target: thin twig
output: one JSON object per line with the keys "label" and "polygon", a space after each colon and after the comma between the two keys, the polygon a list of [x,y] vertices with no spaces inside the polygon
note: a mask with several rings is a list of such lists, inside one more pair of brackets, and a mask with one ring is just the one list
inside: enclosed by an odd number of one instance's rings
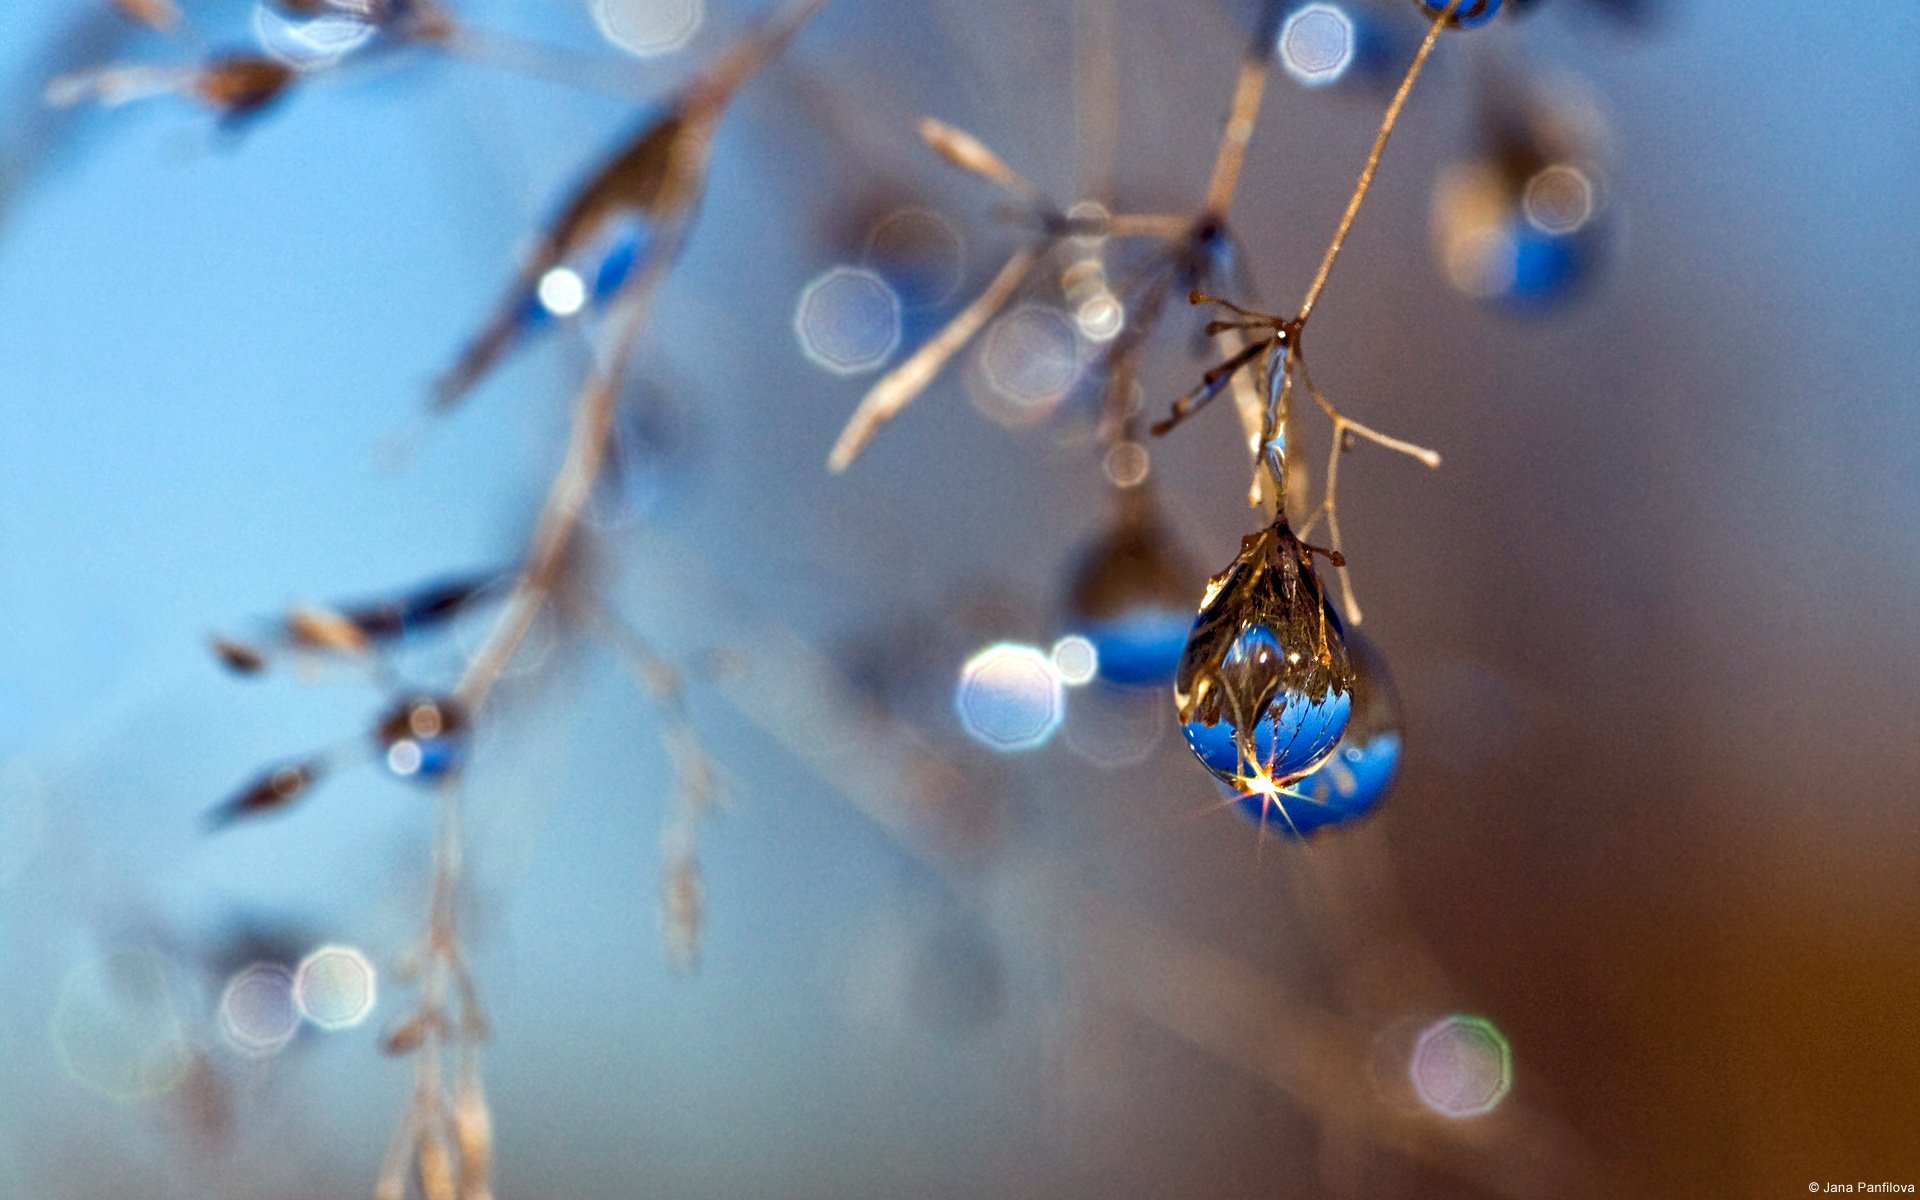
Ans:
{"label": "thin twig", "polygon": [[1342,414],[1315,385],[1303,354],[1296,348],[1291,360],[1292,371],[1297,373],[1301,384],[1331,422],[1329,458],[1321,502],[1299,531],[1299,537],[1306,538],[1323,516],[1327,522],[1330,546],[1340,557],[1335,564],[1348,621],[1356,626],[1362,623],[1363,615],[1354,591],[1350,570],[1345,561],[1343,541],[1338,521],[1337,506],[1338,467],[1350,434],[1358,435],[1383,447],[1413,458],[1428,467],[1438,469],[1442,457],[1435,451],[1379,432]]}
{"label": "thin twig", "polygon": [[863,398],[834,445],[828,459],[829,470],[838,473],[849,466],[884,425],[916,397],[935,379],[948,360],[966,345],[995,314],[1008,303],[1053,241],[1049,240],[1038,246],[1024,247],[1014,252],[986,288],[933,337],[874,385]]}
{"label": "thin twig", "polygon": [[920,137],[934,152],[950,165],[989,181],[1028,205],[1047,210],[1055,208],[1038,187],[1010,167],[977,137],[959,128],[930,117],[922,117],[918,129]]}
{"label": "thin twig", "polygon": [[1299,310],[1295,321],[1304,326],[1328,280],[1330,273],[1366,197],[1384,153],[1385,147],[1416,81],[1441,32],[1463,0],[1449,0],[1444,10],[1433,18],[1409,68],[1389,104],[1344,212]]}

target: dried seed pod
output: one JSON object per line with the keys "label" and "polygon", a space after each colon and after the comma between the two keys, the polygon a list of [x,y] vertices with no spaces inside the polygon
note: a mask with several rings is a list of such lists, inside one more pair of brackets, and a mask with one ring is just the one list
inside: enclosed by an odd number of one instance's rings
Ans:
{"label": "dried seed pod", "polygon": [[284,635],[287,643],[297,649],[329,651],[352,656],[369,653],[372,647],[368,636],[347,615],[328,609],[299,607],[290,611],[284,619]]}
{"label": "dried seed pod", "polygon": [[214,60],[203,67],[189,83],[187,92],[230,121],[238,121],[256,114],[278,99],[298,75],[293,67],[276,59],[252,55],[237,55]]}
{"label": "dried seed pod", "polygon": [[209,826],[217,828],[238,820],[284,807],[306,793],[322,776],[322,766],[314,760],[280,765],[262,774],[236,795],[214,810],[208,817]]}
{"label": "dried seed pod", "polygon": [[497,589],[510,577],[498,571],[428,583],[409,593],[389,600],[342,609],[338,615],[368,642],[380,643],[400,640],[442,626]]}
{"label": "dried seed pod", "polygon": [[170,0],[112,0],[114,7],[127,17],[162,33],[172,33],[181,26],[183,18],[180,9]]}
{"label": "dried seed pod", "polygon": [[388,1030],[382,1037],[381,1046],[382,1053],[392,1057],[404,1057],[417,1051],[440,1027],[442,1023],[432,1014],[423,1012],[416,1014]]}
{"label": "dried seed pod", "polygon": [[219,636],[209,638],[209,647],[223,666],[233,673],[243,675],[254,675],[263,671],[267,663],[263,651],[249,644]]}

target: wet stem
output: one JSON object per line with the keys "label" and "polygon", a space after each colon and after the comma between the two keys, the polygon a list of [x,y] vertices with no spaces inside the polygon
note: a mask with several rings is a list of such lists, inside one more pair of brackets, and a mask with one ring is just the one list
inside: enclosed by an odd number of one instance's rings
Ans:
{"label": "wet stem", "polygon": [[[1437,468],[1441,460],[1437,452],[1379,432],[1342,414],[1313,383],[1304,355],[1303,334],[1373,183],[1388,142],[1416,82],[1448,22],[1464,0],[1451,0],[1430,21],[1429,27],[1382,118],[1354,188],[1296,315],[1288,320],[1268,318],[1272,336],[1282,344],[1279,386],[1266,379],[1267,403],[1259,400],[1259,386],[1237,370],[1231,382],[1242,421],[1247,427],[1255,467],[1248,503],[1258,506],[1263,500],[1262,467],[1273,483],[1269,500],[1277,516],[1284,515],[1286,504],[1285,465],[1291,394],[1297,379],[1331,422],[1329,461],[1320,502],[1299,532],[1304,539],[1324,517],[1348,621],[1358,626],[1363,618],[1345,558],[1337,511],[1338,464],[1352,434]],[[1216,163],[1213,188],[1230,202],[1266,72],[1243,65],[1232,114]],[[1224,346],[1247,345],[1247,329],[1262,324],[1257,320],[1223,333]],[[1186,414],[1176,409],[1175,418],[1161,428],[1162,432]]]}

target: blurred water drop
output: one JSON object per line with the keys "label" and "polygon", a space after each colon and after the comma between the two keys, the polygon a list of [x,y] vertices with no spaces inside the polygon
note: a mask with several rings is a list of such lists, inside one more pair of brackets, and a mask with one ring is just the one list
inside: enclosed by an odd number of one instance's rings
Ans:
{"label": "blurred water drop", "polygon": [[1192,625],[1191,602],[1200,572],[1185,557],[1157,515],[1152,498],[1144,492],[1128,492],[1113,527],[1084,553],[1071,578],[1067,604],[1073,628],[1093,642],[1103,676],[1108,682],[1128,686],[1159,686],[1172,680]]}
{"label": "blurred water drop", "polygon": [[985,648],[967,661],[961,672],[953,703],[965,731],[978,743],[1003,753],[1034,750],[1049,741],[1064,717],[1065,702],[1062,682],[1049,656],[1031,645],[1003,642]]}
{"label": "blurred water drop", "polygon": [[1350,718],[1354,675],[1341,624],[1303,548],[1283,519],[1246,539],[1236,560],[1211,580],[1179,665],[1174,697],[1189,747],[1212,774],[1242,793],[1257,793],[1270,805],[1274,790],[1313,770],[1333,752]]}
{"label": "blurred water drop", "polygon": [[469,730],[466,714],[457,702],[447,697],[419,696],[406,699],[389,709],[376,725],[375,738],[388,771],[399,777],[430,783],[451,775],[463,764],[467,749]]}
{"label": "blurred water drop", "polygon": [[902,336],[902,301],[881,275],[864,268],[836,266],[816,277],[801,291],[792,324],[804,355],[817,366],[839,375],[861,374],[881,367],[898,347]]}
{"label": "blurred water drop", "polygon": [[1483,122],[1483,149],[1477,157],[1444,170],[1435,181],[1431,218],[1434,249],[1448,281],[1462,293],[1512,309],[1538,311],[1572,297],[1598,260],[1602,243],[1601,186],[1591,147],[1602,139],[1598,120],[1570,92],[1520,89],[1503,83],[1489,86]]}

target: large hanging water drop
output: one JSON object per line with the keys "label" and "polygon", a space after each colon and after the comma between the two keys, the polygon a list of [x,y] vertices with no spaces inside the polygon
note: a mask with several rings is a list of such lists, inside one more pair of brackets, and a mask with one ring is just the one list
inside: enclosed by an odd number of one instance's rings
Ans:
{"label": "large hanging water drop", "polygon": [[1191,625],[1188,613],[1192,584],[1199,576],[1164,528],[1142,488],[1124,492],[1121,512],[1112,529],[1087,550],[1076,569],[1067,602],[1074,628],[1095,646],[1099,676],[1106,682],[1129,687],[1163,686],[1174,678]]}
{"label": "large hanging water drop", "polygon": [[1268,796],[1319,766],[1333,752],[1348,724],[1353,702],[1354,675],[1341,622],[1325,594],[1305,549],[1283,518],[1245,539],[1233,564],[1211,580],[1181,658],[1175,684],[1176,706],[1188,744],[1209,772],[1238,791]]}
{"label": "large hanging water drop", "polygon": [[1320,767],[1297,781],[1285,796],[1271,797],[1256,793],[1239,797],[1238,807],[1244,815],[1289,836],[1305,836],[1323,828],[1347,825],[1371,813],[1394,785],[1404,744],[1399,701],[1385,659],[1370,639],[1357,630],[1348,630],[1345,636],[1354,674],[1351,716],[1335,751]]}

